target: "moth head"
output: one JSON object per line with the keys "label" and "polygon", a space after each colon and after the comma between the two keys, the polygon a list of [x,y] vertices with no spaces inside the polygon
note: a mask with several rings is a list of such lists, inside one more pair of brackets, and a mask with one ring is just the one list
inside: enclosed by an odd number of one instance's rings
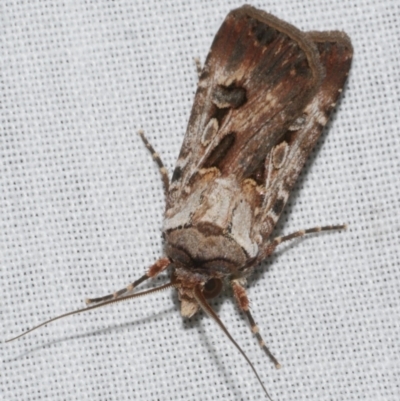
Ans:
{"label": "moth head", "polygon": [[171,280],[177,290],[181,304],[181,316],[192,317],[200,308],[199,302],[194,295],[194,288],[200,290],[205,299],[210,299],[219,295],[223,288],[223,280],[238,273],[241,268],[245,263],[246,257],[241,247],[228,236],[200,226],[200,227],[177,228],[165,233],[165,252],[174,267]]}
{"label": "moth head", "polygon": [[185,317],[192,317],[200,308],[200,306],[194,295],[195,288],[201,289],[200,290],[205,299],[210,299],[219,295],[223,288],[223,283],[222,278],[217,275],[213,276],[194,272],[184,267],[175,267],[172,272],[171,282],[178,292],[179,299],[181,303],[181,315]]}

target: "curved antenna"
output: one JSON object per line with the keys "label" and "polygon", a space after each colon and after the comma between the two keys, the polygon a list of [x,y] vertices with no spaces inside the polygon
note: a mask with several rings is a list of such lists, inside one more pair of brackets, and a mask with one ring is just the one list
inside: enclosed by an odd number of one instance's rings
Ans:
{"label": "curved antenna", "polygon": [[254,366],[245,353],[238,344],[233,338],[230,334],[227,329],[218,316],[207,302],[202,292],[200,285],[197,285],[194,289],[193,295],[199,304],[203,311],[213,319],[219,326],[228,338],[239,351],[245,359],[251,368],[263,389],[270,401],[272,400],[260,378]]}
{"label": "curved antenna", "polygon": [[16,340],[41,327],[62,318],[95,309],[108,305],[119,302],[125,301],[129,299],[135,298],[151,294],[157,292],[161,291],[174,286],[175,285],[171,283],[167,283],[167,284],[148,290],[139,293],[133,294],[120,298],[103,302],[99,304],[80,309],[66,313],[50,319],[38,325],[19,335],[15,337],[5,341],[7,343]]}

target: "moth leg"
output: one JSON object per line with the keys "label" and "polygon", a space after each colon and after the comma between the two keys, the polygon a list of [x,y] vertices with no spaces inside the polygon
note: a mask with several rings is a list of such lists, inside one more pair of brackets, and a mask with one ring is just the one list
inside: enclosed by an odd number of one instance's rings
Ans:
{"label": "moth leg", "polygon": [[145,136],[144,132],[141,130],[139,130],[138,133],[140,136],[146,147],[150,152],[151,153],[154,160],[157,164],[159,168],[162,177],[164,189],[165,196],[167,196],[169,188],[169,181],[168,172],[163,163],[159,155],[154,149]]}
{"label": "moth leg", "polygon": [[245,313],[250,324],[251,330],[256,337],[261,347],[266,353],[275,366],[276,369],[280,369],[281,365],[280,364],[270,351],[266,345],[262,337],[251,313],[249,307],[249,300],[245,289],[240,282],[240,279],[233,279],[231,283],[235,299],[240,309]]}
{"label": "moth leg", "polygon": [[201,74],[202,70],[202,67],[201,62],[199,57],[195,57],[194,60],[196,67],[197,74],[199,79],[200,79]]}
{"label": "moth leg", "polygon": [[303,230],[300,230],[285,236],[278,237],[274,238],[268,246],[266,252],[267,256],[271,254],[278,245],[284,242],[307,235],[307,234],[316,233],[324,231],[339,230],[346,229],[348,225],[345,224],[341,225],[334,225],[319,227],[315,227]]}
{"label": "moth leg", "polygon": [[116,299],[127,293],[132,291],[136,287],[148,279],[156,277],[160,273],[164,271],[171,263],[168,258],[161,258],[155,262],[142,277],[130,284],[126,287],[120,290],[110,294],[97,298],[86,299],[85,301],[87,305],[94,303],[97,303],[113,299]]}

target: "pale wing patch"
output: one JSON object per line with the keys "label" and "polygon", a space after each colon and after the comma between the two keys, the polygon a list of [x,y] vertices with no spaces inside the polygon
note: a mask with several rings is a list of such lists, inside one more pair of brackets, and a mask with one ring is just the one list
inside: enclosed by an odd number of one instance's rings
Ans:
{"label": "pale wing patch", "polygon": [[163,229],[164,231],[168,231],[179,227],[183,227],[190,223],[192,214],[198,207],[201,201],[202,194],[206,189],[205,187],[201,186],[194,191],[188,198],[186,202],[178,205],[178,207],[172,208],[167,210],[166,215],[164,222]]}
{"label": "pale wing patch", "polygon": [[318,97],[322,95],[318,95],[310,102],[305,111],[310,117],[310,123],[312,119],[322,126],[324,126],[327,124],[329,117],[326,111],[325,110],[321,110],[321,103],[322,103]]}
{"label": "pale wing patch", "polygon": [[193,221],[198,225],[204,226],[207,225],[211,225],[219,228],[221,232],[224,232],[228,226],[231,216],[235,197],[235,193],[231,188],[224,185],[224,180],[216,180],[215,183],[211,184],[209,190],[203,200],[203,204],[197,209],[193,215]]}
{"label": "pale wing patch", "polygon": [[296,131],[303,128],[304,127],[306,123],[307,117],[304,113],[303,115],[297,118],[291,125],[288,129],[290,131]]}
{"label": "pale wing patch", "polygon": [[208,123],[205,128],[201,139],[201,142],[203,146],[208,146],[208,145],[212,139],[217,133],[219,128],[218,120],[216,118],[212,118]]}
{"label": "pale wing patch", "polygon": [[243,248],[250,258],[252,258],[256,256],[258,252],[258,245],[251,240],[250,236],[252,229],[252,220],[253,213],[251,208],[249,204],[242,199],[238,204],[233,213],[232,219],[231,232],[231,237]]}
{"label": "pale wing patch", "polygon": [[289,146],[287,142],[281,142],[280,144],[274,147],[272,157],[272,163],[275,169],[279,169],[282,168],[286,161],[289,150]]}

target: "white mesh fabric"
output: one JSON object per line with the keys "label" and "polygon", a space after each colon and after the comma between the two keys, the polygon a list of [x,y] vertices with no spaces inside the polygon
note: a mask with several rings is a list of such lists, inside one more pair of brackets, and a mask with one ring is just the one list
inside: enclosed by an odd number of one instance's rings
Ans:
{"label": "white mesh fabric", "polygon": [[[111,293],[139,277],[162,253],[161,227],[164,201],[159,171],[135,132],[142,127],[171,173],[187,124],[197,80],[193,58],[199,56],[204,61],[214,35],[228,12],[243,3],[234,1],[66,1],[9,1],[1,3],[1,90],[0,245],[2,340],[9,338],[52,316],[83,306],[83,298]],[[277,235],[317,225],[349,223],[347,232],[322,234],[283,245],[249,280],[248,292],[253,313],[265,339],[283,367],[277,372],[259,347],[228,292],[211,303],[232,334],[251,359],[274,400],[399,400],[400,349],[399,202],[400,195],[399,132],[399,29],[400,6],[397,0],[374,1],[280,0],[253,4],[304,30],[345,30],[353,42],[355,53],[349,83],[328,129],[324,132],[300,178],[277,229]],[[0,400],[257,400],[266,398],[247,364],[212,321],[201,313],[190,320],[180,318],[178,299],[172,290],[167,292],[59,321],[18,341],[1,345]],[[164,274],[155,284],[168,281]]]}

